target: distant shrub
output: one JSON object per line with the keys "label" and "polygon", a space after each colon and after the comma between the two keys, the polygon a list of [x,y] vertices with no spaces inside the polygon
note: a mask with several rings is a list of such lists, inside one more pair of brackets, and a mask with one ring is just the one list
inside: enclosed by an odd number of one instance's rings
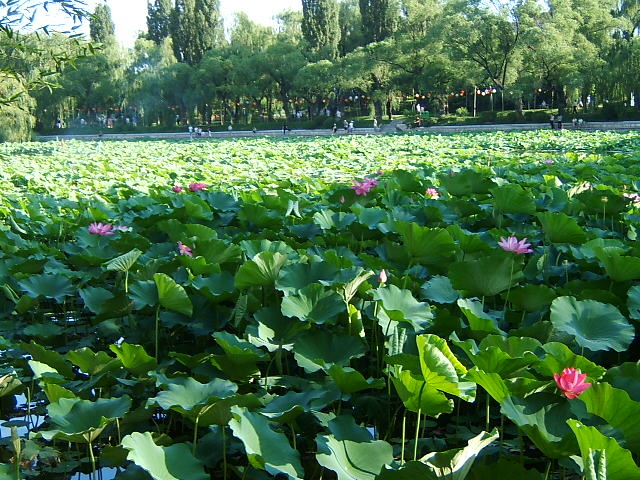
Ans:
{"label": "distant shrub", "polygon": [[460,107],[456,109],[455,112],[457,116],[468,116],[469,114],[469,112],[467,108],[465,107]]}

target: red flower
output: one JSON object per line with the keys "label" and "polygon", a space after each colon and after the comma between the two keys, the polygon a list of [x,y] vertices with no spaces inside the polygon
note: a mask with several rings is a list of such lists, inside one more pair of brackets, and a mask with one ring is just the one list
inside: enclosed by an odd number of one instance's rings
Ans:
{"label": "red flower", "polygon": [[591,386],[591,383],[584,383],[588,374],[583,374],[578,370],[574,368],[565,368],[561,374],[554,373],[554,379],[559,389],[562,390],[565,396],[570,399],[574,399]]}

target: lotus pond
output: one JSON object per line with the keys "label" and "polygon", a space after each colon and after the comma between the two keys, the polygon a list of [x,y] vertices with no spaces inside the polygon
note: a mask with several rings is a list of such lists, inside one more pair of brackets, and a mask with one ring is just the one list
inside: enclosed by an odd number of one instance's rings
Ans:
{"label": "lotus pond", "polygon": [[417,135],[222,140],[0,144],[0,219],[0,479],[42,478],[58,480],[111,476],[120,480],[293,479],[358,480],[469,479],[640,479],[640,347],[636,335],[640,313],[640,250],[636,241],[640,224],[640,133],[537,132],[446,135]]}

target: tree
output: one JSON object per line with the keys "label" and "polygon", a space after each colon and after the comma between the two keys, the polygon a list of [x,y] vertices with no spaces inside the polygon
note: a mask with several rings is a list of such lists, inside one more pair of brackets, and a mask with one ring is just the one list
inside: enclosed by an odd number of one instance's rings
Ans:
{"label": "tree", "polygon": [[338,18],[340,33],[340,38],[338,48],[339,52],[339,56],[343,57],[348,53],[365,44],[362,21],[357,0],[342,0],[339,5],[339,13]]}
{"label": "tree", "polygon": [[148,2],[147,28],[148,32],[147,37],[158,45],[160,45],[164,39],[169,37],[171,33],[171,20],[172,0],[155,0],[154,3]]}
{"label": "tree", "polygon": [[521,27],[516,5],[512,5],[512,10],[505,6],[497,11],[490,11],[485,7],[478,7],[473,0],[462,8],[458,7],[459,12],[446,19],[444,27],[449,33],[449,44],[455,58],[459,60],[467,60],[476,64],[482,71],[491,85],[499,88],[502,100],[502,110],[504,110],[504,90],[517,79],[518,72],[521,56]]}
{"label": "tree", "polygon": [[363,27],[366,43],[369,43],[381,41],[391,36],[395,32],[398,25],[399,17],[399,6],[396,0],[359,0],[359,4]]}
{"label": "tree", "polygon": [[320,58],[335,59],[338,52],[338,45],[340,38],[340,33],[338,21],[338,6],[335,0],[302,0],[303,13],[302,24],[302,31],[305,38],[309,45],[311,52],[315,54]]}
{"label": "tree", "polygon": [[172,12],[171,23],[171,34],[173,41],[174,54],[179,61],[195,65],[201,60],[205,52],[218,44],[223,38],[223,26],[219,11],[219,0],[176,0],[175,8]]}
{"label": "tree", "polygon": [[109,43],[114,39],[115,27],[111,17],[111,11],[109,6],[105,3],[103,4],[98,4],[90,18],[90,36],[93,41],[99,43]]}

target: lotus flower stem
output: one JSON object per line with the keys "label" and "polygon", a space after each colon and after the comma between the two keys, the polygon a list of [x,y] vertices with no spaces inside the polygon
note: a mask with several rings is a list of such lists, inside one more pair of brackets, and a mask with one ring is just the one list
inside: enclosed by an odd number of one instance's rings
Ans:
{"label": "lotus flower stem", "polygon": [[296,450],[297,450],[297,443],[295,430],[293,425],[291,423],[289,424],[291,431],[292,435],[293,449]]}
{"label": "lotus flower stem", "polygon": [[[90,478],[93,480],[95,472],[96,472],[96,464],[95,457],[93,451],[92,443],[89,439],[88,444],[89,454],[91,462],[92,467],[91,474]],[[90,434],[88,435],[91,435],[91,431]]]}
{"label": "lotus flower stem", "polygon": [[510,274],[510,278],[506,296],[505,299],[503,314],[506,315],[506,312],[510,294],[511,286],[512,288],[513,272],[514,268],[515,260],[516,259],[512,258]]}
{"label": "lotus flower stem", "polygon": [[199,415],[197,415],[195,421],[193,438],[192,449],[192,453],[195,458],[196,452],[197,439],[198,427],[199,419]]}
{"label": "lotus flower stem", "polygon": [[155,357],[156,363],[158,362],[159,348],[159,317],[160,305],[158,305],[156,309],[155,322]]}
{"label": "lotus flower stem", "polygon": [[401,452],[401,464],[404,464],[405,438],[406,440],[406,408],[403,413],[402,431]]}
{"label": "lotus flower stem", "polygon": [[420,425],[421,413],[421,408],[419,408],[417,415],[416,431],[415,435],[414,450],[413,460],[417,462],[418,442]]}
{"label": "lotus flower stem", "polygon": [[490,397],[488,391],[486,394],[486,420],[485,431],[489,432],[490,424]]}
{"label": "lotus flower stem", "polygon": [[[225,426],[221,426],[222,433],[222,437],[223,459],[223,480],[227,480],[227,443],[225,430]],[[245,472],[246,474],[246,469]]]}

